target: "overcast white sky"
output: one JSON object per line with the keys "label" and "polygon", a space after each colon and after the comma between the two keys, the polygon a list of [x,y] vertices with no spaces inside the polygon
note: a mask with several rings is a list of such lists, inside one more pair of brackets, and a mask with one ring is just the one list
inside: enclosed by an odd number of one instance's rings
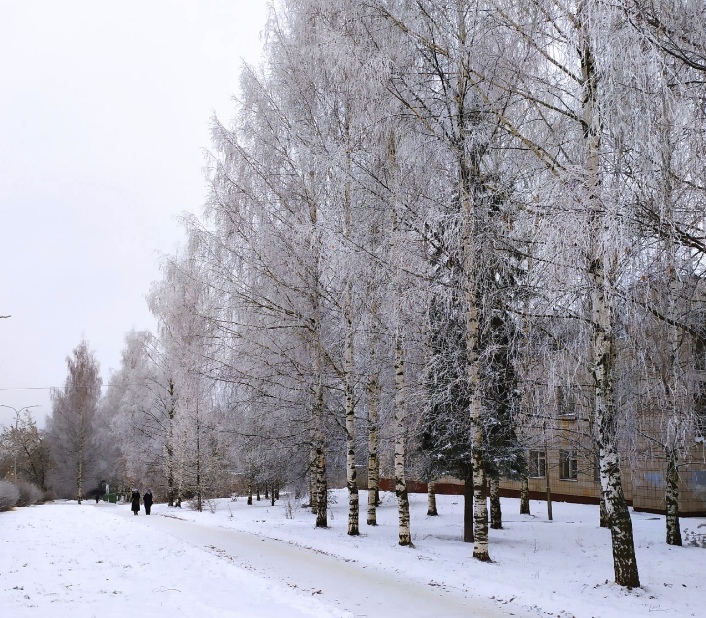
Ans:
{"label": "overcast white sky", "polygon": [[[40,419],[52,411],[47,387],[64,385],[67,357],[84,336],[101,364],[104,383],[119,363],[125,332],[154,326],[144,299],[151,282],[159,278],[159,254],[172,253],[183,236],[176,219],[184,211],[200,212],[206,193],[203,149],[209,147],[209,122],[214,111],[223,121],[232,117],[241,61],[258,63],[267,0],[123,0],[119,2],[68,0],[0,0],[0,314],[13,316],[0,321],[0,404],[16,407],[40,405],[31,412]],[[0,425],[14,420],[14,412],[0,406]]]}

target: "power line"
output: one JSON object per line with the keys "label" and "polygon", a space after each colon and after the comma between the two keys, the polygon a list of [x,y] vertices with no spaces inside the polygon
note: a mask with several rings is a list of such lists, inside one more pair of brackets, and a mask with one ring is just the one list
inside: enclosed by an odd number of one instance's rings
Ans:
{"label": "power line", "polygon": [[[66,385],[60,386],[33,387],[0,387],[0,392],[13,391],[23,391],[44,390],[65,389]],[[102,384],[100,387],[101,389],[106,388],[111,384]],[[81,385],[72,385],[71,388],[82,388]],[[83,388],[90,388],[85,386]]]}
{"label": "power line", "polygon": [[0,391],[5,391],[26,390],[50,390],[54,388],[60,388],[58,387],[54,387],[48,386],[50,387],[14,387],[4,388],[0,387]]}

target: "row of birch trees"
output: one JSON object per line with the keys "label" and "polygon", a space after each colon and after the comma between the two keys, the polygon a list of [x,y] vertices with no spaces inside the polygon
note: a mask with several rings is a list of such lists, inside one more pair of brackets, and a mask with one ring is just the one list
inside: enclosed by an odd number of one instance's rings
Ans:
{"label": "row of birch trees", "polygon": [[[188,491],[199,501],[237,476],[249,486],[295,485],[307,496],[318,527],[328,526],[327,492],[330,479],[345,478],[349,499],[348,534],[360,533],[357,471],[367,467],[367,525],[375,525],[380,474],[393,477],[399,509],[399,544],[412,544],[407,486],[410,476],[431,482],[447,473],[467,481],[465,537],[478,560],[489,561],[487,490],[502,476],[527,479],[527,427],[541,426],[547,411],[528,396],[532,382],[589,380],[592,446],[598,451],[604,521],[611,530],[616,582],[629,587],[640,586],[630,518],[621,482],[621,465],[629,456],[630,437],[641,431],[661,449],[675,471],[697,421],[698,385],[692,380],[695,350],[704,348],[704,181],[706,42],[702,0],[359,0],[280,0],[271,6],[261,65],[243,67],[233,122],[214,120],[209,197],[202,216],[185,218],[186,246],[168,261],[148,297],[159,331],[128,334],[120,370],[113,376],[103,403],[111,412],[128,476],[155,479],[173,505]],[[640,425],[646,408],[654,422]],[[674,502],[677,482],[667,480]]]}

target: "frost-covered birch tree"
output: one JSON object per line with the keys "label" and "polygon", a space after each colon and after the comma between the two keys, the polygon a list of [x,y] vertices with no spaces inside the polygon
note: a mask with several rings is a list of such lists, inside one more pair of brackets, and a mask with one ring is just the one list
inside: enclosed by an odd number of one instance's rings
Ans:
{"label": "frost-covered birch tree", "polygon": [[[618,102],[621,92],[621,54],[634,43],[618,8],[599,0],[586,0],[565,5],[537,2],[528,6],[502,12],[502,18],[509,31],[514,31],[535,69],[523,72],[519,91],[528,110],[537,116],[537,125],[545,130],[524,128],[496,110],[503,123],[551,173],[544,190],[557,182],[568,198],[549,211],[555,232],[568,223],[581,231],[582,242],[574,245],[578,252],[573,259],[582,267],[563,275],[564,280],[582,286],[590,301],[581,312],[589,325],[589,366],[593,381],[593,398],[597,444],[599,449],[601,487],[611,529],[616,582],[631,588],[639,585],[631,522],[622,487],[618,438],[619,414],[615,391],[616,378],[617,292],[625,264],[623,249],[629,241],[624,225],[625,205],[621,198],[609,153],[616,153],[606,145],[614,136],[616,117],[608,111]],[[552,251],[561,258],[556,265],[571,266],[571,247],[564,244]]]}
{"label": "frost-covered birch tree", "polygon": [[[514,93],[495,87],[494,80],[508,80],[511,74],[497,75],[498,57],[505,53],[505,40],[499,31],[487,37],[488,30],[494,28],[490,12],[478,2],[459,1],[446,3],[421,2],[377,3],[380,14],[414,55],[406,65],[397,65],[390,82],[393,91],[420,134],[436,139],[440,190],[435,204],[429,203],[424,212],[417,212],[418,224],[425,221],[432,252],[440,252],[433,269],[443,286],[456,289],[449,294],[451,312],[463,316],[464,354],[452,353],[451,358],[462,359],[465,364],[462,370],[467,407],[455,413],[468,416],[472,441],[468,446],[474,489],[474,556],[480,560],[489,560],[487,537],[487,432],[481,388],[482,365],[489,357],[484,353],[481,332],[494,323],[481,324],[483,307],[489,307],[492,295],[484,285],[484,273],[491,261],[485,254],[492,250],[491,226],[487,225],[491,211],[507,180],[498,174],[501,159],[490,155],[501,147],[501,124],[491,110],[507,108]],[[438,317],[445,303],[439,303],[431,315]],[[449,403],[454,409],[462,400],[457,399]]]}
{"label": "frost-covered birch tree", "polygon": [[51,483],[59,495],[76,497],[80,505],[90,485],[99,481],[96,477],[100,472],[100,449],[96,416],[102,383],[97,362],[86,341],[82,341],[67,358],[67,376],[63,388],[52,390],[52,413],[47,422],[47,435],[53,463]]}

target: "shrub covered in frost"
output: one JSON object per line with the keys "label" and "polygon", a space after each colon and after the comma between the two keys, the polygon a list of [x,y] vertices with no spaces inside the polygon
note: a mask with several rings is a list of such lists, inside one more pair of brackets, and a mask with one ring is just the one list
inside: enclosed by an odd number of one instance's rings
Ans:
{"label": "shrub covered in frost", "polygon": [[0,512],[10,510],[16,505],[20,495],[19,491],[13,484],[4,481],[0,481]]}
{"label": "shrub covered in frost", "polygon": [[20,481],[15,485],[19,492],[19,497],[16,506],[23,507],[34,505],[43,500],[43,491],[35,485],[28,482]]}

